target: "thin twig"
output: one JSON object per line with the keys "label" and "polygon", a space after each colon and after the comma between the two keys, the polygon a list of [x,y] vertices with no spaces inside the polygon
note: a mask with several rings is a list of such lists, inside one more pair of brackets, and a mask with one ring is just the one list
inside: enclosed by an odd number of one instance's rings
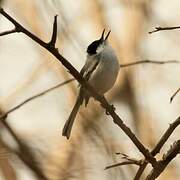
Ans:
{"label": "thin twig", "polygon": [[[76,79],[72,78],[59,84],[44,91],[27,99],[22,102],[16,106],[9,110],[5,113],[2,115],[0,115],[0,119],[5,117],[9,114],[13,112],[29,102],[50,92],[56,89],[57,88],[58,88],[75,80]],[[168,63],[179,63],[179,61],[160,61],[144,60],[140,60],[142,61],[138,61],[131,63],[124,64],[120,65],[122,68],[126,67],[140,64],[145,63],[163,64]]]}
{"label": "thin twig", "polygon": [[44,95],[52,91],[53,90],[54,90],[62,86],[71,82],[75,80],[74,78],[67,80],[61,83],[46,90],[31,97],[25,100],[11,109],[1,115],[0,114],[0,119],[6,118],[8,115],[21,107],[31,101]]}
{"label": "thin twig", "polygon": [[155,30],[149,32],[149,34],[150,34],[160,31],[164,31],[171,30],[180,29],[180,26],[175,26],[173,27],[155,27]]}
{"label": "thin twig", "polygon": [[157,162],[156,167],[155,166],[147,177],[146,180],[153,180],[157,178],[164,170],[167,166],[180,152],[180,140],[177,141],[173,143],[173,146],[172,144],[170,148],[167,152],[163,157],[163,159]]}
{"label": "thin twig", "polygon": [[125,162],[118,163],[108,166],[105,167],[105,170],[112,168],[121,166],[126,165],[131,165],[129,164],[133,165],[137,165],[140,166],[141,165],[140,162],[136,161],[138,162],[134,161],[135,162],[131,161],[123,161]]}
{"label": "thin twig", "polygon": [[156,146],[154,148],[151,152],[151,153],[154,157],[157,153],[159,153],[161,149],[170,136],[176,128],[176,127],[180,125],[180,117],[178,117],[174,122],[169,125],[169,127],[160,139]]}
{"label": "thin twig", "polygon": [[141,61],[136,61],[131,63],[121,64],[120,67],[122,68],[131,66],[145,63],[160,64],[175,63],[180,63],[180,61],[176,60],[161,61],[146,60],[139,60]]}
{"label": "thin twig", "polygon": [[105,170],[115,167],[118,167],[119,166],[132,164],[133,166],[133,164],[136,165],[140,166],[142,164],[142,160],[138,160],[134,158],[132,158],[127,155],[123,153],[117,153],[115,153],[119,155],[119,154],[123,157],[120,158],[127,160],[120,163],[118,163],[108,166],[105,167]]}
{"label": "thin twig", "polygon": [[18,32],[16,28],[14,28],[14,29],[6,31],[0,33],[0,36],[9,35],[7,34],[17,33]]}
{"label": "thin twig", "polygon": [[[50,92],[56,89],[57,88],[58,88],[75,80],[76,79],[72,78],[59,84],[44,91],[27,99],[22,102],[16,106],[9,110],[5,113],[2,115],[0,115],[0,119],[4,118],[5,117],[9,114],[13,112],[29,102]],[[123,68],[129,66],[131,66],[144,63],[153,63],[158,64],[173,63],[179,63],[179,61],[158,61],[160,62],[149,60],[141,60],[143,61],[138,61],[131,63],[130,63],[119,65]],[[177,95],[177,92],[176,93]]]}
{"label": "thin twig", "polygon": [[109,114],[110,114],[113,119],[114,123],[118,125],[131,140],[136,146],[138,149],[153,166],[156,164],[156,159],[151,155],[149,151],[140,141],[131,130],[128,126],[126,126],[122,120],[116,113],[113,107],[109,104],[105,98],[97,93],[88,83],[81,75],[71,64],[71,63],[64,58],[58,51],[54,46],[50,46],[50,45],[39,38],[26,29],[21,25],[14,19],[1,8],[0,11],[1,14],[14,24],[16,28],[29,37],[37,43],[47,50],[59,60],[68,70],[71,75],[83,86],[90,92],[93,97],[101,103],[102,107],[104,107]]}
{"label": "thin twig", "polygon": [[176,95],[180,92],[180,88],[178,89],[177,90],[173,95],[172,95],[170,99],[170,102],[171,104]]}

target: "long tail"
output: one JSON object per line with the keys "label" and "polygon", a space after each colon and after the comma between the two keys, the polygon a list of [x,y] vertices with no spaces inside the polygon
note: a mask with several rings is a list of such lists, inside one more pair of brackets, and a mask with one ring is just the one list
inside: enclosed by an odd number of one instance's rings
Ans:
{"label": "long tail", "polygon": [[66,136],[67,139],[71,138],[70,137],[71,132],[74,121],[76,117],[78,111],[83,101],[83,99],[81,95],[79,93],[79,95],[74,106],[72,111],[70,115],[63,128],[62,135],[62,136]]}

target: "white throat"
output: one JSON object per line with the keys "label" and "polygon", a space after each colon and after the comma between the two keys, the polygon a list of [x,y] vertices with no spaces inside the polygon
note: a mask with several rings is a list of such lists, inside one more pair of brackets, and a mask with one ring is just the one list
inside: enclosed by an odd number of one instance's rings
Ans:
{"label": "white throat", "polygon": [[98,47],[96,51],[97,54],[101,53],[104,49],[106,45],[107,44],[103,43],[99,46]]}

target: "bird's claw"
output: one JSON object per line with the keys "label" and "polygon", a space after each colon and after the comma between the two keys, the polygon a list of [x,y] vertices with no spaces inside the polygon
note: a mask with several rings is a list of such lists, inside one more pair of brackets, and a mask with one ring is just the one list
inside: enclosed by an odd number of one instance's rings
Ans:
{"label": "bird's claw", "polygon": [[[111,105],[112,110],[115,111],[115,109],[114,105]],[[110,114],[106,108],[106,115],[110,115]]]}

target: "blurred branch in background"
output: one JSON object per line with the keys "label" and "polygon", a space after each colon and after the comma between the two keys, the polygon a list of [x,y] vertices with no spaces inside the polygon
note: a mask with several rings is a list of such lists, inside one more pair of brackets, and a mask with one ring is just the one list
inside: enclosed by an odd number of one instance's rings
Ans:
{"label": "blurred branch in background", "polygon": [[[33,96],[24,100],[24,101],[20,103],[16,106],[6,112],[1,115],[0,114],[0,119],[6,117],[7,117],[7,115],[13,112],[21,107],[27,103],[48,93],[69,83],[75,80],[75,79],[71,78],[73,79],[70,79],[56,85]],[[145,60],[141,60],[143,61],[138,61],[126,64],[120,64],[121,68],[132,66],[145,63],[160,64],[178,63],[180,62],[175,60],[165,61],[159,61]],[[172,99],[173,99],[176,94],[177,94],[179,90],[172,96],[171,100]],[[1,32],[0,35],[1,37]],[[172,100],[171,101],[172,103]]]}
{"label": "blurred branch in background", "polygon": [[172,95],[170,99],[170,102],[171,104],[176,95],[180,92],[180,88],[178,89],[177,90],[173,95]]}
{"label": "blurred branch in background", "polygon": [[176,26],[174,27],[155,27],[155,30],[149,32],[149,34],[150,34],[161,31],[166,31],[171,30],[180,29],[180,26]]}
{"label": "blurred branch in background", "polygon": [[[21,161],[35,174],[38,179],[47,180],[46,176],[45,176],[43,171],[42,170],[40,165],[37,160],[35,155],[31,149],[27,144],[28,143],[22,142],[24,141],[20,139],[9,125],[5,120],[5,116],[3,119],[2,117],[0,122],[3,126],[2,125],[1,130],[4,125],[4,127],[13,138],[18,145],[18,150],[15,150],[4,144],[5,147],[12,153],[18,156]],[[2,110],[1,109],[1,114],[4,114]],[[11,177],[13,177],[12,175]]]}
{"label": "blurred branch in background", "polygon": [[71,82],[75,80],[76,79],[71,79],[64,81],[64,82],[54,86],[44,91],[29,98],[25,100],[16,106],[9,110],[5,112],[0,115],[0,119],[6,118],[8,115],[21,107],[27,103],[46,94],[62,86]]}

